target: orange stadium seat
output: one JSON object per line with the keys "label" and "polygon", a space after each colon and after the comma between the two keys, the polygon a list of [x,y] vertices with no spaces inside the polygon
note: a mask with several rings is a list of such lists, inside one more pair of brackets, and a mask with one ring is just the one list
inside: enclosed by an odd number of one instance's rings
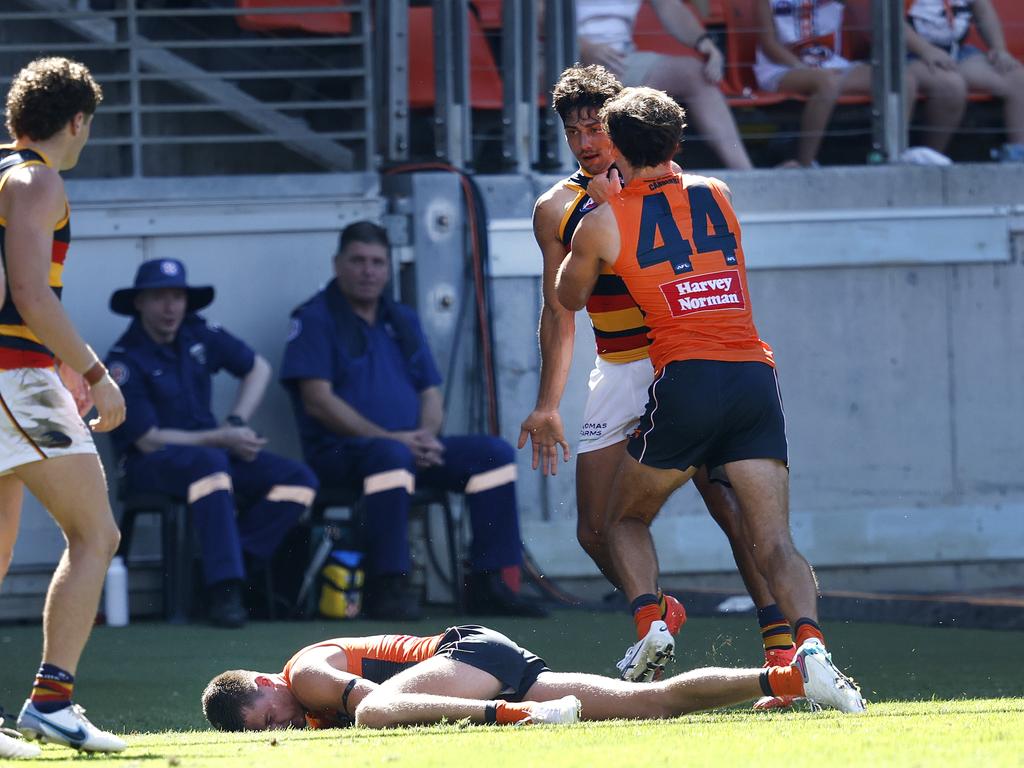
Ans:
{"label": "orange stadium seat", "polygon": [[[758,0],[733,0],[724,4],[727,33],[726,78],[729,82],[727,90],[734,94],[744,94],[730,99],[730,104],[735,106],[747,104],[761,106],[767,106],[787,100],[803,98],[794,94],[759,92],[753,70],[759,32],[756,5]],[[853,60],[863,59],[870,55],[870,29],[871,19],[870,0],[848,0],[843,32],[843,53]],[[870,95],[847,95],[839,97],[838,104],[866,104],[871,102]],[[849,45],[847,39],[851,34],[855,35],[854,48]]]}
{"label": "orange stadium seat", "polygon": [[639,50],[648,51],[670,55],[697,57],[700,56],[695,50],[681,43],[664,29],[654,9],[648,2],[644,2],[640,8],[634,25],[633,34],[634,43]]}
{"label": "orange stadium seat", "polygon": [[[236,16],[236,22],[242,29],[259,32],[300,31],[316,34],[331,35],[350,34],[352,26],[351,14],[339,11],[332,13],[297,13],[251,14],[241,13]],[[236,7],[241,10],[298,7],[328,7],[341,5],[343,0],[236,0]]]}
{"label": "orange stadium seat", "polygon": [[[435,108],[436,92],[434,76],[434,44],[432,7],[410,7],[409,12],[409,102],[412,108]],[[471,106],[478,109],[499,110],[503,107],[503,91],[501,77],[490,48],[475,14],[468,12],[468,29],[470,45],[469,58],[469,73]]]}

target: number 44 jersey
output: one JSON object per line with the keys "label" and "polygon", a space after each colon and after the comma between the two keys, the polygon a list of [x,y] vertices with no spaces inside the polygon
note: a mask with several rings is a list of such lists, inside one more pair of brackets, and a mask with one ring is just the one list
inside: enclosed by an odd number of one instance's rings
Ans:
{"label": "number 44 jersey", "polygon": [[760,339],[753,321],[738,219],[719,180],[689,174],[669,174],[661,177],[632,179],[618,197],[608,200],[616,218],[620,235],[620,251],[612,269],[623,278],[631,294],[644,313],[652,341],[651,356],[655,369],[660,371],[671,361],[697,359],[733,362],[756,361],[774,365],[771,347]]}

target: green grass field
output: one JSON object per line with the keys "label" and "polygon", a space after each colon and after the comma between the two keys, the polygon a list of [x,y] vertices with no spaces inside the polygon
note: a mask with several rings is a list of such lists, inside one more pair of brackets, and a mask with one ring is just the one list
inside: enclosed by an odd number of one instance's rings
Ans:
{"label": "green grass field", "polygon": [[[326,637],[400,631],[428,635],[456,622],[450,615],[399,627],[370,622],[253,624],[240,632],[144,623],[123,629],[97,628],[79,670],[78,698],[98,724],[129,735],[130,750],[115,758],[88,758],[90,764],[240,768],[299,768],[306,766],[456,765],[589,767],[631,765],[752,765],[772,760],[808,760],[817,765],[947,765],[1024,766],[1024,633],[831,622],[825,629],[838,664],[856,676],[871,704],[867,717],[851,718],[832,713],[754,713],[745,707],[653,723],[623,721],[558,728],[503,729],[450,725],[385,732],[333,731],[226,735],[206,730],[199,707],[199,693],[213,675],[231,666],[277,671],[295,648]],[[484,621],[544,657],[553,668],[609,674],[631,637],[626,616],[563,611],[542,622],[496,619]],[[759,665],[761,648],[752,617],[691,619],[680,636],[681,648],[671,673],[702,665]],[[17,712],[39,657],[39,626],[0,626],[0,703]],[[46,746],[41,759],[49,765],[80,764],[82,759],[69,750]]]}

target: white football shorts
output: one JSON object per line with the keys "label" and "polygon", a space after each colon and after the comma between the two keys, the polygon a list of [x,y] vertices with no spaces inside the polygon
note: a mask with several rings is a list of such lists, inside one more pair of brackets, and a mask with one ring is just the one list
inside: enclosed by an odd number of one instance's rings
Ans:
{"label": "white football shorts", "polygon": [[598,357],[589,378],[589,394],[586,402],[577,450],[578,454],[598,450],[625,440],[637,426],[648,402],[648,390],[654,378],[654,370],[648,358],[626,363],[611,363]]}
{"label": "white football shorts", "polygon": [[90,431],[78,413],[72,396],[53,368],[20,368],[0,371],[0,475],[8,474],[11,469],[40,460],[75,454],[96,454],[96,448]]}

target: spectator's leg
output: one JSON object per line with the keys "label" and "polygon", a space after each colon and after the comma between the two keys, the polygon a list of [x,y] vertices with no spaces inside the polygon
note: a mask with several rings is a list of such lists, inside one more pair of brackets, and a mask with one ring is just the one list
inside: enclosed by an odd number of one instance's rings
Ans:
{"label": "spectator's leg", "polygon": [[841,73],[835,70],[815,69],[789,69],[779,81],[779,91],[783,93],[793,93],[808,97],[801,116],[800,131],[796,160],[802,166],[810,166],[817,156],[825,131],[841,89]]}
{"label": "spectator's leg", "polygon": [[237,524],[230,462],[226,451],[215,448],[192,446],[170,446],[138,458],[129,463],[129,484],[133,489],[163,493],[186,499],[201,546],[205,584],[210,585],[228,581],[242,581],[245,575],[241,544]]}
{"label": "spectator's leg", "polygon": [[751,169],[753,166],[744,147],[731,111],[720,89],[705,78],[701,61],[688,57],[663,56],[644,78],[646,85],[665,91],[684,104],[688,117],[697,127],[702,136],[706,137],[726,167],[732,169]]}
{"label": "spectator's leg", "polygon": [[415,486],[415,463],[410,449],[398,441],[381,438],[352,439],[334,452],[316,457],[311,463],[323,485],[352,485],[357,488],[361,485],[363,495],[361,503],[365,524],[365,543],[368,573],[376,576],[408,574],[412,565],[407,532],[409,501]]}
{"label": "spectator's leg", "polygon": [[440,438],[445,447],[444,464],[421,472],[420,481],[425,485],[465,493],[468,504],[473,536],[471,551],[472,567],[474,571],[497,571],[508,566],[518,566],[522,563],[521,546],[515,490],[516,467],[513,447],[501,438],[483,435],[468,435]]}
{"label": "spectator's leg", "polygon": [[923,126],[924,132],[923,144],[939,152],[945,152],[952,136],[961,122],[966,105],[967,87],[965,79],[958,71],[929,68],[922,60],[916,59],[908,63],[908,69],[916,80],[919,92],[925,97]]}
{"label": "spectator's leg", "polygon": [[10,566],[18,530],[23,499],[23,484],[15,475],[11,474],[0,477],[0,586],[1,586]]}
{"label": "spectator's leg", "polygon": [[973,55],[960,62],[960,70],[964,77],[970,90],[987,92],[1003,100],[1005,127],[1009,143],[1024,144],[1024,67],[1018,67],[1005,74],[997,71],[984,55]]}
{"label": "spectator's leg", "polygon": [[268,561],[289,530],[296,524],[303,513],[313,503],[319,484],[311,469],[304,464],[281,457],[262,450],[253,461],[245,461],[232,457],[231,462],[232,479],[237,494],[253,504],[240,513],[238,523],[243,551],[263,561]]}

